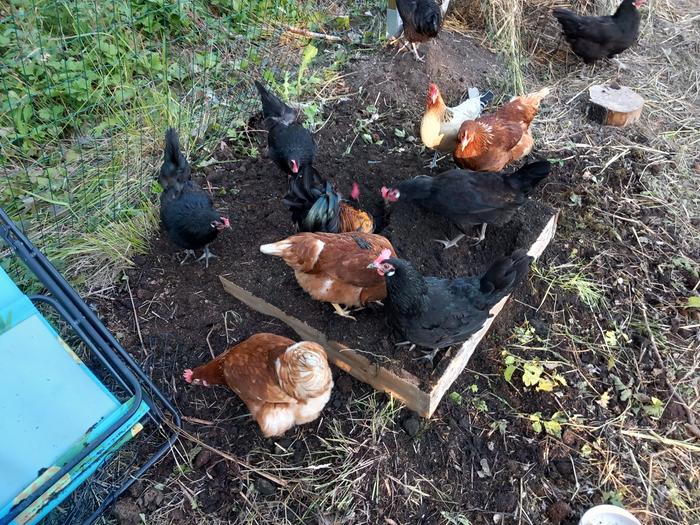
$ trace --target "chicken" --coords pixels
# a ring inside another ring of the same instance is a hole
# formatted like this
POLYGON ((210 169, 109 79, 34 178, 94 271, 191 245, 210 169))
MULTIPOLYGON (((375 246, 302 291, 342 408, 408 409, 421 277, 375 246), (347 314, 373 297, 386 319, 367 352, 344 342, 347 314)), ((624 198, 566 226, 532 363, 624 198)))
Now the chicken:
POLYGON ((444 9, 437 5, 434 0, 396 0, 397 9, 403 25, 403 33, 413 52, 416 60, 423 61, 423 57, 418 54, 417 47, 417 43, 424 42, 437 36, 441 28, 448 1, 443 1, 444 9))
POLYGON ((457 138, 457 145, 454 151, 454 160, 460 167, 473 170, 497 172, 502 170, 507 164, 528 154, 532 149, 534 141, 530 133, 530 125, 538 112, 541 101, 550 92, 548 88, 544 88, 539 91, 522 96, 514 97, 494 113, 472 120, 468 120, 462 123, 457 138))
POLYGON ((493 99, 493 95, 490 91, 480 96, 477 88, 469 88, 469 98, 454 107, 447 107, 436 84, 431 83, 428 90, 425 113, 422 118, 420 132, 423 145, 436 151, 430 166, 432 170, 437 166, 438 153, 452 153, 456 146, 458 132, 462 123, 466 120, 472 120, 479 117, 483 108, 493 99))
POLYGON ((190 180, 190 167, 180 150, 177 134, 172 128, 166 132, 164 155, 164 161, 159 174, 159 180, 163 189, 160 199, 160 216, 163 227, 169 238, 175 245, 186 250, 185 258, 181 261, 181 265, 194 255, 194 250, 204 248, 204 253, 198 260, 204 259, 207 268, 211 258, 216 256, 207 247, 217 236, 220 231, 230 227, 229 219, 214 209, 212 200, 209 194, 204 192, 194 181, 190 180))
POLYGON ((283 103, 280 99, 270 92, 259 82, 254 81, 262 102, 264 123, 268 133, 268 143, 267 154, 282 171, 292 176, 298 174, 304 165, 312 166, 316 150, 314 139, 309 131, 297 122, 297 114, 294 109, 283 103))
POLYGON ((379 235, 355 232, 335 234, 327 233, 300 233, 278 242, 260 246, 260 251, 265 254, 282 257, 286 264, 294 270, 298 284, 317 301, 331 302, 336 313, 344 317, 354 319, 347 310, 339 305, 363 307, 370 302, 379 302, 387 295, 384 281, 375 272, 369 271, 367 265, 383 252, 388 257, 395 255, 395 250, 387 239, 379 235))
POLYGON ((342 198, 334 189, 330 181, 320 179, 313 168, 307 167, 302 169, 302 176, 290 179, 288 192, 282 202, 292 211, 292 219, 300 231, 337 233, 352 232, 357 231, 371 234, 374 230, 375 222, 373 217, 359 206, 359 186, 354 182, 349 200, 342 198))
POLYGON ((259 333, 232 347, 208 363, 191 370, 184 370, 183 377, 188 383, 206 386, 225 384, 239 396, 256 420, 265 437, 280 436, 295 426, 311 422, 317 419, 330 397, 333 385, 332 376, 324 349, 317 343, 305 341, 296 343, 288 338, 268 333, 259 333))
POLYGON ((169 128, 166 132, 165 139, 164 160, 159 172, 159 183, 163 189, 174 187, 180 189, 186 182, 191 180, 191 168, 181 151, 179 142, 179 138, 175 129, 169 128))
POLYGON ((510 221, 515 212, 526 200, 528 195, 550 172, 550 163, 545 160, 527 164, 512 174, 500 173, 488 173, 457 169, 450 170, 434 177, 420 176, 400 182, 396 188, 381 188, 382 196, 387 202, 406 201, 413 202, 434 213, 444 216, 456 225, 461 232, 457 237, 450 241, 436 240, 448 248, 454 246, 465 236, 465 228, 482 224, 481 234, 477 243, 484 239, 487 224, 503 225, 510 221))
POLYGON ((369 267, 375 268, 378 274, 386 279, 387 291, 386 305, 391 322, 412 345, 433 349, 423 358, 432 362, 439 349, 463 342, 480 329, 489 317, 491 308, 514 289, 527 274, 532 258, 523 250, 516 250, 512 255, 499 259, 481 276, 462 277, 450 280, 436 277, 425 277, 407 261, 395 258, 378 257, 369 267))
POLYGON ((612 58, 632 46, 638 40, 641 17, 638 10, 646 0, 623 0, 616 11, 612 16, 581 16, 563 8, 557 8, 553 10, 553 14, 560 24, 564 35, 573 52, 587 64, 591 64, 598 60, 605 58, 612 58))

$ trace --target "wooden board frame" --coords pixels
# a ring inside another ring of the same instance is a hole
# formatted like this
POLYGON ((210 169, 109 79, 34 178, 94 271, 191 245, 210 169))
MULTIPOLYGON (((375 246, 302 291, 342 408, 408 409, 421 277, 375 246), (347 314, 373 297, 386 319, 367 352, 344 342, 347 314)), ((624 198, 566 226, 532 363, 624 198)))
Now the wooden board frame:
MULTIPOLYGON (((254 295, 220 275, 220 280, 226 292, 256 311, 276 318, 283 322, 296 332, 304 340, 315 341, 324 347, 331 362, 357 379, 393 396, 419 415, 429 419, 445 394, 467 365, 478 344, 485 335, 496 317, 503 308, 510 296, 506 296, 491 309, 492 316, 487 320, 482 328, 461 345, 451 358, 450 363, 429 391, 421 390, 419 380, 407 371, 392 371, 369 360, 359 352, 339 342, 329 339, 325 334, 264 300, 254 295)), ((556 212, 548 221, 536 240, 529 248, 528 255, 538 259, 555 235, 558 217, 556 212)))

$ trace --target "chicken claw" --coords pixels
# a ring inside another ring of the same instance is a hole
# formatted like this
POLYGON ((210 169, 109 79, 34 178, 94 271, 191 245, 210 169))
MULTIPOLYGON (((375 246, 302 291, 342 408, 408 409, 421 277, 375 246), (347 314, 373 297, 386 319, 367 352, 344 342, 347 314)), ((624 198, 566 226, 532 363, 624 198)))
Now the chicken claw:
POLYGON ((356 322, 356 318, 351 315, 350 314, 350 310, 344 308, 338 304, 336 303, 331 303, 334 309, 335 313, 343 317, 351 319, 356 322))
POLYGON ((446 240, 432 239, 436 242, 440 243, 444 245, 444 249, 447 249, 452 247, 457 246, 458 242, 464 238, 465 234, 461 233, 453 239, 451 240, 446 240))
POLYGON ((418 53, 417 49, 417 45, 414 41, 414 43, 411 43, 411 48, 417 61, 422 62, 424 62, 424 57, 421 57, 418 53))
POLYGON ((405 341, 403 342, 397 343, 396 342, 395 347, 410 346, 408 350, 409 353, 417 346, 409 341, 405 341))
POLYGON ((182 265, 191 257, 195 257, 195 253, 194 250, 188 250, 190 249, 186 250, 185 251, 185 257, 180 261, 180 265, 182 265))
POLYGON ((202 255, 196 260, 199 261, 203 259, 205 260, 205 268, 208 268, 209 260, 209 259, 214 258, 218 258, 218 256, 213 253, 209 250, 208 245, 204 247, 204 251, 202 255))
POLYGON ((429 165, 429 169, 432 170, 436 169, 439 156, 439 154, 437 150, 434 153, 433 159, 429 165))
POLYGON ((426 361, 433 365, 433 362, 436 356, 440 349, 438 348, 436 349, 430 350, 426 352, 425 351, 423 356, 414 359, 414 361, 426 361))

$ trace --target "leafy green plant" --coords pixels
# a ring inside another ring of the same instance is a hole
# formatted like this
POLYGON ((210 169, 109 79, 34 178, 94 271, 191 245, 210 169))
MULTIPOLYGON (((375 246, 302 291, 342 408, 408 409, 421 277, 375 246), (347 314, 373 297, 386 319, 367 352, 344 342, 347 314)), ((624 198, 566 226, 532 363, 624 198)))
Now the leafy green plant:
POLYGON ((541 412, 537 412, 529 415, 529 419, 531 422, 533 430, 537 433, 544 431, 548 434, 561 439, 562 426, 561 425, 567 421, 560 412, 556 412, 549 418, 544 418, 541 412))

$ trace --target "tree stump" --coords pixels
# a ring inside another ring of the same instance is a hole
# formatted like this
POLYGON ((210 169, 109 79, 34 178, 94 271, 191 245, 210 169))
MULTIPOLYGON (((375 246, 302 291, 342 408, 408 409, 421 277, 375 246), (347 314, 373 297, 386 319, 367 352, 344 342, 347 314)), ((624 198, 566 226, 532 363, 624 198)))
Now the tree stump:
POLYGON ((609 85, 594 85, 589 88, 590 103, 588 109, 588 117, 601 124, 606 125, 624 127, 634 123, 639 119, 644 105, 644 99, 628 87, 613 84, 609 85))

